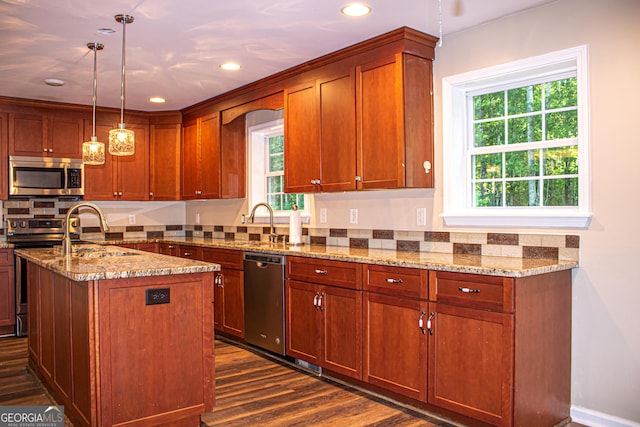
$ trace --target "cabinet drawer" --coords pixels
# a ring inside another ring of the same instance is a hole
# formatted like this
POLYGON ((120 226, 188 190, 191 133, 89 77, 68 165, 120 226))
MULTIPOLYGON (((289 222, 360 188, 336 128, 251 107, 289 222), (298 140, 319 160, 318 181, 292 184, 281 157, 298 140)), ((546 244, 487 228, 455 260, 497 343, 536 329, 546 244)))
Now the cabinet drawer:
POLYGON ((0 265, 13 265, 14 263, 14 254, 12 249, 0 249, 0 265))
POLYGON ((458 273, 430 271, 430 299, 437 302, 473 308, 509 312, 513 312, 513 279, 493 276, 458 273))
POLYGON ((362 289, 362 272, 361 265, 357 263, 338 261, 298 257, 288 257, 286 261, 286 275, 287 279, 292 279, 301 281, 335 286, 352 289, 362 289))
POLYGON ((365 265, 365 290, 372 292, 423 299, 426 300, 428 295, 428 271, 426 270, 411 268, 374 265, 365 265))
POLYGON ((222 268, 227 268, 239 270, 243 270, 243 252, 239 250, 221 249, 209 248, 202 248, 202 261, 220 264, 222 268))

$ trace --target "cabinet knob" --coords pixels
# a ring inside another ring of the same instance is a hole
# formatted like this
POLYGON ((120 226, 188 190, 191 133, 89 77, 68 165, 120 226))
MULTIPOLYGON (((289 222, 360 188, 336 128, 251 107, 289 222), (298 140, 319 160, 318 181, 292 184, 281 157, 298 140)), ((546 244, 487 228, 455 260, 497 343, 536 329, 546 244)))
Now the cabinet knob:
POLYGON ((118 196, 122 197, 123 196, 123 192, 119 192, 118 195, 118 196))
POLYGON ((149 195, 150 199, 151 198, 154 196, 153 192, 150 192, 149 195))
POLYGON ((182 255, 189 257, 193 255, 192 254, 191 252, 186 252, 182 255))
POLYGON ((113 196, 117 198, 118 194, 119 193, 115 192, 114 191, 113 196))
POLYGON ((362 180, 363 179, 359 176, 356 176, 355 179, 356 182, 361 182, 362 180))
POLYGON ((399 284, 403 283, 403 281, 402 279, 386 278, 386 282, 389 283, 395 284, 399 284))
POLYGON ((316 269, 313 271, 317 274, 325 275, 329 272, 327 270, 317 269, 316 269))

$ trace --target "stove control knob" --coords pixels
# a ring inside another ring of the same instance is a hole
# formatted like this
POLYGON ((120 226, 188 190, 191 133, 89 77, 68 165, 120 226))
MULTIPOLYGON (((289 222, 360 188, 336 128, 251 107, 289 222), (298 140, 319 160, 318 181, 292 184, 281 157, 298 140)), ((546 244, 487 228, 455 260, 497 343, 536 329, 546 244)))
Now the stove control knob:
POLYGON ((10 221, 10 227, 15 229, 18 226, 17 221, 13 220, 14 221, 10 221))
POLYGON ((23 220, 21 221, 20 222, 20 228, 27 228, 27 221, 23 220))

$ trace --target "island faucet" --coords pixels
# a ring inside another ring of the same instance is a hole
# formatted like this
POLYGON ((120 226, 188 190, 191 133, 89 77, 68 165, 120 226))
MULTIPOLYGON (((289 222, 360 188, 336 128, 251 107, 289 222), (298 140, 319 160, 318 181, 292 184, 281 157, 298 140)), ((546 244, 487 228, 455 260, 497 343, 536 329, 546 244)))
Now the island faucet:
POLYGON ((96 211, 100 219, 100 225, 103 232, 107 231, 109 228, 105 215, 101 208, 95 204, 91 202, 79 202, 68 209, 66 216, 65 225, 65 229, 64 236, 62 242, 62 252, 64 256, 70 256, 72 251, 72 244, 69 233, 71 217, 72 213, 82 207, 90 207, 96 211))
POLYGON ((269 212, 270 220, 270 226, 269 243, 273 243, 277 242, 278 237, 275 231, 273 220, 273 211, 272 207, 268 204, 263 202, 259 202, 252 209, 249 218, 249 223, 254 223, 255 211, 259 206, 263 206, 267 208, 269 212))

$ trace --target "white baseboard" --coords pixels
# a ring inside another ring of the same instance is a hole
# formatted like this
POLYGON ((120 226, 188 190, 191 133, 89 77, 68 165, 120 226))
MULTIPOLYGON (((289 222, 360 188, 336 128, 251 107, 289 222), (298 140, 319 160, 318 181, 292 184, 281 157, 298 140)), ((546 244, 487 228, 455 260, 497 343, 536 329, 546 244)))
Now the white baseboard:
POLYGON ((591 427, 640 427, 640 423, 604 413, 577 406, 572 406, 570 411, 572 420, 573 421, 580 424, 591 427))

